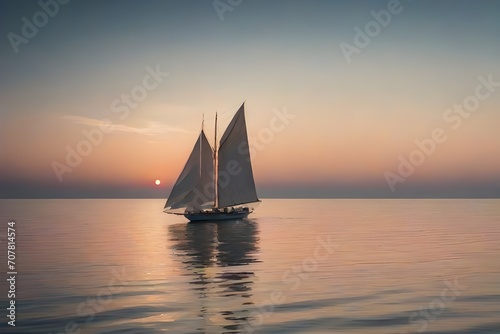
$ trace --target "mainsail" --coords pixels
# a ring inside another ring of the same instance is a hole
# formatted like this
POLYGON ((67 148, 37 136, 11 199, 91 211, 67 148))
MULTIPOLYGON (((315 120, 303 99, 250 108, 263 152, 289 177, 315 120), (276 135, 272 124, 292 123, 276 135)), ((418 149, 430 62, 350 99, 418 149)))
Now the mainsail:
POLYGON ((218 206, 220 208, 259 201, 256 192, 249 151, 249 146, 243 104, 239 109, 228 126, 221 139, 218 154, 218 206))
POLYGON ((177 209, 184 209, 188 211, 197 211, 206 208, 213 207, 214 203, 213 170, 213 152, 203 130, 202 130, 194 146, 191 154, 184 168, 176 182, 166 203, 164 209, 165 212, 171 212, 180 211, 177 209))

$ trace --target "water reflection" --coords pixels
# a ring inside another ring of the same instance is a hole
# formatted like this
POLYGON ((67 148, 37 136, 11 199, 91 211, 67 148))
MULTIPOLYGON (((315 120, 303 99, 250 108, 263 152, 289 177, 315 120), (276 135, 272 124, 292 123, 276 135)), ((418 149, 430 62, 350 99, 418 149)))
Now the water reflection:
POLYGON ((173 242, 174 255, 180 260, 182 269, 188 276, 192 276, 188 281, 199 301, 200 309, 198 315, 203 323, 196 329, 202 333, 241 333, 249 319, 249 310, 252 304, 252 286, 255 279, 255 274, 251 269, 251 264, 258 261, 258 224, 254 221, 247 219, 240 220, 200 223, 183 223, 169 226, 170 237, 173 242))

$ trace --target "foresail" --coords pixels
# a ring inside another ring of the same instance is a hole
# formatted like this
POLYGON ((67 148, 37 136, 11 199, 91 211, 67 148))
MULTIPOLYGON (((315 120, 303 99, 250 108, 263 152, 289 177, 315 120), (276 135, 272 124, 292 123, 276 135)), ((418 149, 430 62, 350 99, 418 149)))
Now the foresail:
POLYGON ((235 115, 221 138, 218 154, 218 207, 224 207, 231 206, 245 203, 249 203, 258 201, 250 159, 249 148, 244 111, 244 105, 242 105, 235 115))
POLYGON ((190 156, 185 166, 175 184, 165 205, 165 212, 188 211, 198 210, 212 207, 214 203, 213 170, 213 152, 203 130, 194 146, 190 156))

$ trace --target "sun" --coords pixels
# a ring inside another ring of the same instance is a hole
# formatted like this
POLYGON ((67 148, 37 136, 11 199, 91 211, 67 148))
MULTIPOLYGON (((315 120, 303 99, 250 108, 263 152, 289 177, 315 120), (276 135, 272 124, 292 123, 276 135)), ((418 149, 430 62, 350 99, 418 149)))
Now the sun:
POLYGON ((161 182, 158 178, 155 182, 156 185, 160 185, 161 183, 161 182))

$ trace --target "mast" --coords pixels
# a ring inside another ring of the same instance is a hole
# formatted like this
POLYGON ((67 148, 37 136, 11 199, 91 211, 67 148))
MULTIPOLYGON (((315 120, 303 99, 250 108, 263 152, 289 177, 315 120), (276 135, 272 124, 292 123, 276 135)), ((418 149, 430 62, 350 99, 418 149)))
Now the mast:
MULTIPOLYGON (((199 158, 199 167, 200 165, 199 171, 200 177, 202 173, 202 144, 201 137, 200 135, 199 145, 199 149, 200 153, 199 158)), ((204 114, 202 114, 202 118, 201 133, 203 133, 204 125, 204 114)))
POLYGON ((214 208, 218 208, 218 183, 217 181, 218 175, 217 171, 218 167, 217 161, 218 163, 218 158, 217 137, 217 113, 216 111, 215 120, 215 129, 214 150, 214 155, 213 153, 214 162, 214 208))

